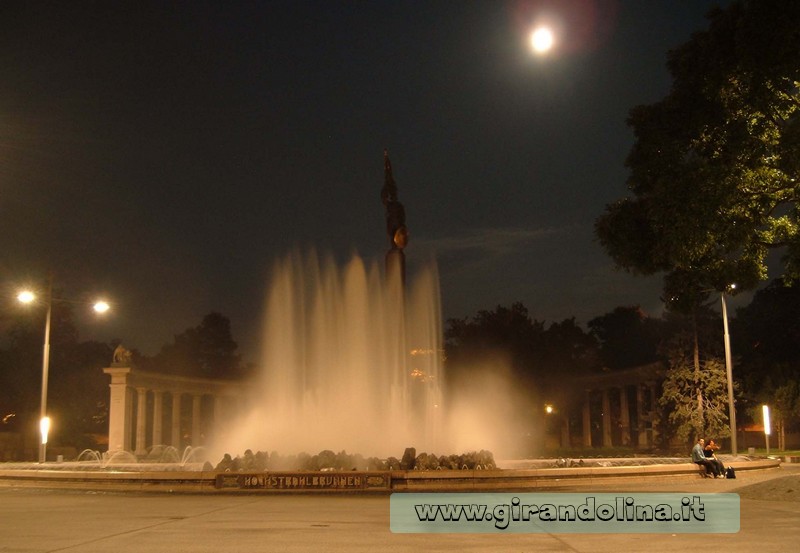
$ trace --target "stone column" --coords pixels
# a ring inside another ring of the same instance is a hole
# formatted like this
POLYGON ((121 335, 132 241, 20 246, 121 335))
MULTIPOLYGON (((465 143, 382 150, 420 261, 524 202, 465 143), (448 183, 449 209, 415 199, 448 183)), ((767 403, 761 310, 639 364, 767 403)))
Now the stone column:
POLYGON ((103 372, 111 376, 111 381, 109 385, 110 390, 109 411, 109 433, 108 452, 111 453, 125 449, 125 444, 126 426, 129 424, 125 417, 128 412, 126 388, 127 390, 127 377, 130 372, 131 368, 104 368, 103 372))
POLYGON ((590 392, 588 389, 585 393, 584 403, 582 411, 582 428, 583 434, 582 438, 584 447, 592 447, 591 417, 590 406, 590 392))
POLYGON ((647 430, 646 419, 648 417, 644 410, 644 396, 642 384, 637 384, 636 389, 636 401, 637 423, 637 446, 642 448, 647 447, 648 443, 647 436, 647 430))
POLYGON ((619 389, 620 407, 621 439, 621 445, 626 446, 631 445, 631 430, 629 409, 627 387, 623 386, 619 389))
POLYGON ((180 454, 181 444, 181 394, 178 392, 172 392, 172 409, 171 432, 171 438, 172 446, 179 450, 180 454))
POLYGON ((153 390, 153 396, 154 400, 153 409, 153 418, 152 445, 163 445, 163 438, 162 434, 163 426, 163 391, 159 390, 153 390))
POLYGON ((604 388, 602 392, 602 439, 604 447, 612 447, 611 426, 611 410, 608 389, 604 388))
POLYGON ((202 445, 201 432, 201 407, 202 395, 195 394, 192 398, 192 422, 191 441, 191 445, 195 447, 202 445))
POLYGON ((138 456, 146 455, 146 426, 147 422, 146 418, 147 396, 147 389, 143 387, 137 387, 137 414, 135 454, 138 456))
POLYGON ((568 414, 564 414, 561 419, 561 436, 560 443, 562 448, 571 448, 570 425, 570 418, 568 414))
POLYGON ((215 394, 213 398, 213 408, 212 421, 215 426, 223 422, 224 414, 225 404, 223 396, 215 394))
POLYGON ((648 386, 650 395, 650 415, 652 434, 652 440, 651 445, 655 447, 658 435, 655 423, 656 418, 657 392, 657 386, 655 382, 648 382, 648 386))
POLYGON ((216 432, 224 422, 226 415, 226 405, 225 398, 221 395, 215 393, 213 403, 212 426, 212 432, 216 432))
POLYGON ((124 433, 124 449, 130 452, 134 451, 132 438, 133 430, 132 426, 133 418, 133 405, 134 401, 133 390, 131 387, 126 387, 125 396, 126 396, 125 419, 126 423, 124 433))

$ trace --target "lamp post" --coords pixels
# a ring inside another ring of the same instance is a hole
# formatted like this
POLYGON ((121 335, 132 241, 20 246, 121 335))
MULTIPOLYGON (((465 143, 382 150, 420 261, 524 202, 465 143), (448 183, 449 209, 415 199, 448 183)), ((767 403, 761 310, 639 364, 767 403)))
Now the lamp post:
MULTIPOLYGON (((732 367, 732 359, 731 352, 726 300, 726 291, 721 291, 721 302, 724 332, 725 359, 726 361, 726 375, 728 396, 730 429, 731 433, 731 450, 733 456, 737 454, 737 430, 733 390, 732 367)), ((736 285, 732 283, 728 289, 735 289, 736 285)))
POLYGON ((770 447, 769 444, 769 437, 771 433, 771 429, 769 408, 766 404, 762 406, 764 428, 766 447, 766 455, 769 456, 770 447))
MULTIPOLYGON (((52 295, 53 279, 52 273, 49 278, 46 296, 44 301, 47 308, 46 316, 42 364, 42 375, 39 424, 40 436, 38 463, 44 463, 46 459, 46 450, 50 425, 50 419, 47 415, 47 408, 50 350, 50 340, 52 313, 52 306, 54 301, 68 302, 68 300, 54 299, 52 295)), ((28 304, 36 301, 36 295, 27 289, 18 294, 17 298, 20 302, 28 304)), ((109 310, 109 304, 101 299, 92 306, 97 313, 103 313, 109 310)))

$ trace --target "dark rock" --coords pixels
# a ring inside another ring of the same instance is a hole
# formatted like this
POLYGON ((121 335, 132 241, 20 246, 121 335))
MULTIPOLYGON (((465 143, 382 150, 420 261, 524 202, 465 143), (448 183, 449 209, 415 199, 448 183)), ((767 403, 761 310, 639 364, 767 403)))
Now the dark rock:
POLYGON ((416 448, 410 447, 405 449, 403 456, 400 462, 400 470, 412 470, 415 468, 416 454, 416 448))

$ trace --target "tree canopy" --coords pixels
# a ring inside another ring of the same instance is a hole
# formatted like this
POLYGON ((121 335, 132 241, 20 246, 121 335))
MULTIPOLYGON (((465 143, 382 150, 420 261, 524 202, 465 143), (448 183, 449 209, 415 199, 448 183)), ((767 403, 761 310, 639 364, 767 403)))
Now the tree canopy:
POLYGON ((520 302, 515 302, 509 307, 499 306, 493 311, 482 310, 471 319, 449 319, 445 331, 448 380, 459 379, 464 367, 478 360, 503 358, 508 364, 510 371, 522 387, 540 388, 550 382, 583 373, 597 366, 597 343, 594 337, 583 330, 573 318, 553 323, 546 327, 544 322, 531 318, 527 308, 520 302))
POLYGON ((774 408, 776 425, 781 432, 784 426, 795 429, 800 427, 800 392, 797 385, 800 380, 800 355, 797 345, 800 340, 800 325, 797 314, 800 309, 800 287, 794 286, 790 287, 780 280, 775 280, 768 286, 758 291, 748 306, 738 309, 733 327, 734 331, 733 342, 737 356, 737 375, 743 384, 744 394, 743 403, 751 412, 755 411, 754 419, 760 419, 760 408, 763 403, 768 403, 774 408))
POLYGON ((150 368, 161 371, 200 377, 234 379, 242 376, 244 369, 240 355, 236 353, 238 346, 233 339, 229 319, 221 314, 213 312, 205 316, 200 324, 196 327, 186 329, 183 333, 175 335, 173 343, 164 345, 158 354, 145 362, 150 368))
POLYGON ((800 277, 800 222, 797 217, 800 192, 800 3, 780 0, 742 0, 708 13, 709 29, 694 34, 687 43, 669 52, 667 65, 673 80, 671 91, 662 101, 632 108, 628 121, 635 134, 635 143, 625 163, 631 172, 627 184, 633 195, 612 203, 595 223, 596 236, 618 266, 637 274, 665 273, 665 299, 679 309, 688 311, 706 299, 709 288, 721 290, 734 281, 741 288, 752 288, 767 277, 767 253, 776 248, 785 248, 783 271, 791 277, 800 277))
POLYGON ((663 337, 665 324, 662 320, 649 317, 643 312, 639 306, 620 306, 610 312, 589 321, 588 326, 592 334, 598 340, 600 347, 600 359, 605 367, 611 369, 618 369, 644 365, 659 360, 658 350, 663 337))

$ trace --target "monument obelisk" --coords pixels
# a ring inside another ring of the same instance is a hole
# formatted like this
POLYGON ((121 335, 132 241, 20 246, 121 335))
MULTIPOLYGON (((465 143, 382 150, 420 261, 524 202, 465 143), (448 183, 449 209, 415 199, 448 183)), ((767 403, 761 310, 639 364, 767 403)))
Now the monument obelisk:
POLYGON ((405 211, 403 205, 398 201, 396 184, 393 178, 391 163, 388 154, 388 150, 384 149, 384 159, 385 181, 381 193, 381 198, 386 210, 386 229, 390 247, 385 256, 385 268, 387 281, 391 281, 399 276, 399 282, 402 287, 405 282, 405 258, 404 249, 408 242, 408 230, 405 223, 405 211))

